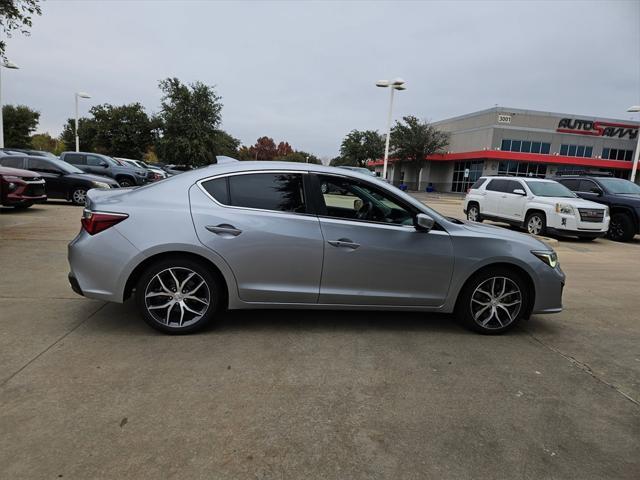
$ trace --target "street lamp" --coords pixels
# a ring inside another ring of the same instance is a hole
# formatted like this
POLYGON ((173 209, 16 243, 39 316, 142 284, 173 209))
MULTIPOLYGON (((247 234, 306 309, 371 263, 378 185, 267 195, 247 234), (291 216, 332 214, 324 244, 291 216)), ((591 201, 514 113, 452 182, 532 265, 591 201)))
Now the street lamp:
MULTIPOLYGON (((630 180, 635 183, 635 178, 637 170, 639 160, 640 152, 640 126, 639 124, 637 134, 637 142, 634 157, 631 176, 630 180)), ((631 106, 626 112, 640 112, 640 104, 635 106, 631 106)))
POLYGON ((80 98, 87 99, 91 98, 89 94, 82 92, 76 92, 75 95, 75 140, 76 152, 79 152, 79 145, 78 124, 78 99, 80 98))
POLYGON ((376 82, 376 87, 386 88, 390 88, 390 100, 388 116, 386 139, 383 169, 383 173, 382 178, 386 180, 388 160, 392 115, 394 92, 396 90, 405 90, 406 88, 404 79, 397 78, 391 81, 387 80, 381 80, 376 82))
MULTIPOLYGON (((3 124, 2 109, 1 86, 1 77, 0 79, 0 148, 4 148, 4 137, 3 124)), ((17 65, 8 60, 4 60, 0 65, 0 78, 1 74, 2 67, 9 69, 20 69, 17 65)))

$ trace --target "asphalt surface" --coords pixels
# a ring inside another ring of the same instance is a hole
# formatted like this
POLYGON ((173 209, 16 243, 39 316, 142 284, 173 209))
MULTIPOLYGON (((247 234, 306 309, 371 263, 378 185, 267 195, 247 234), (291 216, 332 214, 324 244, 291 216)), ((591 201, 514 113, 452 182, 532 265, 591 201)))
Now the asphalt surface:
MULTIPOLYGON (((67 284, 66 245, 78 231, 81 208, 56 202, 22 211, 0 210, 0 479, 178 478, 201 479, 420 479, 427 478, 566 479, 640 479, 640 236, 630 245, 601 240, 590 243, 563 240, 553 243, 568 278, 562 314, 534 317, 510 334, 496 337, 475 335, 461 328, 446 316, 400 313, 352 312, 258 311, 226 314, 215 327, 195 336, 168 337, 151 330, 139 319, 131 302, 121 305, 88 300, 74 294, 67 284)), ((459 198, 420 196, 445 214, 462 216, 459 198)))

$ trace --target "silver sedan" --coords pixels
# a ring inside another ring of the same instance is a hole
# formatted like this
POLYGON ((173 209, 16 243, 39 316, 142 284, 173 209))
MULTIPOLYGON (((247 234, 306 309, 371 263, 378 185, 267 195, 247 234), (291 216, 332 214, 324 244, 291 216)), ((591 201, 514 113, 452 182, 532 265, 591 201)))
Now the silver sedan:
POLYGON ((502 333, 530 314, 561 312, 565 277, 558 264, 556 254, 549 246, 530 236, 495 227, 444 217, 410 196, 373 177, 348 170, 307 164, 268 162, 229 162, 200 169, 132 190, 90 190, 79 235, 69 244, 70 282, 75 292, 90 298, 121 302, 133 295, 145 322, 166 333, 189 333, 203 328, 225 309, 275 308, 410 311, 454 313, 459 320, 480 333, 502 333))

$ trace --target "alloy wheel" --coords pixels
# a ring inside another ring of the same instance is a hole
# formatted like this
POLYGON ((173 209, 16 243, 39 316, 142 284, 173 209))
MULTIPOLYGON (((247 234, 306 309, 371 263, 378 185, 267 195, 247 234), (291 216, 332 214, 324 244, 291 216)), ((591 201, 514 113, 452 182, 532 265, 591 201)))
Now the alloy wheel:
POLYGON ((191 269, 183 267, 173 267, 161 271, 151 278, 145 290, 145 307, 153 319, 160 324, 173 327, 187 327, 197 322, 207 313, 211 300, 210 289, 203 277, 191 269))
POLYGON ((468 209, 467 217, 469 221, 477 222, 478 218, 478 210, 476 206, 473 206, 468 209))
POLYGON ((534 216, 531 216, 527 224, 527 229, 529 233, 534 235, 538 235, 541 233, 543 225, 542 219, 537 215, 532 215, 534 216))
POLYGON ((75 189, 72 194, 72 198, 73 202, 79 205, 84 205, 86 201, 86 199, 87 191, 83 189, 75 189))
POLYGON ((523 298, 519 287, 514 281, 506 277, 491 277, 478 285, 471 296, 470 306, 473 319, 478 325, 486 329, 501 329, 511 324, 518 316, 522 307, 522 302, 523 298))

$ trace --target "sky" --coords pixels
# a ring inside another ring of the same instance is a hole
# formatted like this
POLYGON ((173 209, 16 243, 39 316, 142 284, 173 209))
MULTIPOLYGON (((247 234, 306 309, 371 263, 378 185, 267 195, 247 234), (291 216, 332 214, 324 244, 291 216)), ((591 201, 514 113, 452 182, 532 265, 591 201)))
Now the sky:
POLYGON ((478 1, 382 2, 290 2, 136 1, 103 0, 85 1, 51 0, 42 3, 43 15, 34 19, 31 36, 16 34, 8 40, 7 57, 21 68, 2 72, 2 102, 27 105, 41 112, 39 131, 58 135, 67 118, 74 116, 74 91, 87 91, 93 98, 81 101, 81 116, 93 105, 141 102, 149 113, 158 112, 161 96, 157 81, 167 77, 213 85, 223 100, 223 128, 248 146, 265 135, 325 158, 338 155, 341 140, 351 129, 385 131, 389 90, 374 87, 377 80, 402 77, 408 88, 395 96, 393 120, 409 114, 431 121, 498 106, 628 119, 627 107, 640 104, 640 1, 583 2, 579 1, 491 2, 478 1))

